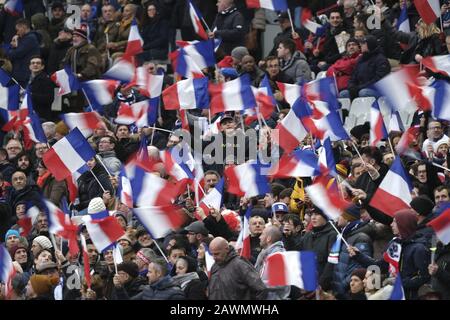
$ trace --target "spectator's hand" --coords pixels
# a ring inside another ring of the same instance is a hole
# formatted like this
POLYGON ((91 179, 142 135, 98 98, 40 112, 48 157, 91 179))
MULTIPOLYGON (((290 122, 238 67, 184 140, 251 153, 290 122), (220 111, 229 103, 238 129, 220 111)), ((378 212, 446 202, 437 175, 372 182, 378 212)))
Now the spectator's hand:
POLYGON ((360 200, 363 200, 367 198, 367 196, 366 192, 361 189, 354 189, 351 191, 353 196, 360 200))
POLYGON ((428 144, 426 149, 427 153, 430 158, 433 156, 434 152, 433 146, 430 144, 428 144))
POLYGON ((117 189, 119 183, 118 181, 118 177, 116 176, 110 176, 109 179, 114 189, 117 189))
POLYGON ((445 14, 448 8, 448 5, 447 4, 443 4, 441 7, 441 15, 445 14))
POLYGON ((201 220, 203 220, 207 217, 204 211, 201 207, 197 207, 196 209, 196 213, 197 213, 199 217, 200 215, 201 220))
POLYGON ((419 63, 423 60, 423 56, 419 54, 416 54, 415 57, 415 61, 419 63))
POLYGON ((348 252, 350 257, 354 257, 355 256, 360 252, 359 249, 355 248, 357 247, 352 246, 348 246, 347 249, 348 252))
POLYGON ((378 175, 378 171, 370 164, 366 162, 365 165, 366 170, 367 170, 372 177, 374 177, 378 175))
POLYGON ((293 31, 292 32, 292 38, 295 40, 300 38, 299 34, 297 32, 293 31))
POLYGON ((115 274, 113 278, 113 283, 116 288, 121 288, 122 286, 121 279, 120 281, 120 276, 117 274, 115 274))
POLYGON ((88 288, 86 291, 85 299, 88 300, 95 300, 97 299, 96 294, 96 292, 91 289, 88 288))
POLYGON ((163 126, 163 119, 160 115, 160 118, 159 116, 157 120, 159 125, 162 126, 163 126))
POLYGON ((23 273, 23 270, 19 263, 17 261, 13 261, 13 266, 16 272, 19 273, 23 273))
POLYGON ((66 259, 65 257, 60 250, 56 249, 55 252, 55 256, 59 264, 62 265, 63 262, 67 260, 66 259))
POLYGON ((318 66, 319 68, 324 67, 327 63, 324 61, 320 61, 318 64, 318 66))
POLYGON ((117 48, 117 44, 113 42, 111 42, 107 44, 106 47, 108 49, 113 49, 113 50, 117 48))
POLYGON ((13 36, 13 37, 10 43, 10 44, 12 48, 17 48, 18 44, 18 41, 19 37, 20 36, 17 35, 13 36))
POLYGON ((209 211, 211 216, 213 216, 216 220, 218 223, 222 217, 221 213, 219 211, 212 207, 209 207, 209 211))
POLYGON ((283 101, 284 99, 284 98, 281 92, 277 90, 276 92, 275 90, 274 96, 277 101, 283 101))
POLYGON ((432 276, 436 274, 438 270, 438 265, 434 263, 433 264, 429 264, 428 269, 430 275, 432 276))
POLYGON ((214 32, 208 32, 208 37, 210 38, 214 38, 215 36, 214 32))
POLYGON ((107 191, 104 192, 102 197, 103 199, 103 201, 105 204, 106 205, 111 201, 112 197, 110 193, 111 192, 107 190, 107 191))
POLYGON ((260 69, 265 70, 266 68, 266 61, 264 61, 263 59, 258 62, 258 66, 260 69))
POLYGON ((274 215, 270 220, 269 218, 270 223, 274 226, 278 227, 279 228, 281 227, 281 223, 280 222, 274 215))

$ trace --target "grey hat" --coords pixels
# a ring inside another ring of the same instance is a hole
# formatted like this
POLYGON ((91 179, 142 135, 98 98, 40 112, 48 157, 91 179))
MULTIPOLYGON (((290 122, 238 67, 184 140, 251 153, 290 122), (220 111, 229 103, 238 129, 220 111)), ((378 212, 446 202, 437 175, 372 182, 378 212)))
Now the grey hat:
POLYGON ((247 48, 242 46, 238 46, 240 47, 235 47, 231 52, 231 56, 239 61, 243 60, 242 59, 245 55, 249 55, 249 52, 247 48))
POLYGON ((209 232, 207 228, 205 227, 203 222, 199 221, 195 221, 185 228, 186 231, 188 232, 192 232, 196 234, 199 233, 203 235, 208 236, 209 232))
POLYGON ((38 275, 39 274, 47 270, 52 269, 58 269, 58 264, 54 262, 45 262, 47 263, 43 263, 38 266, 36 271, 37 271, 38 275))

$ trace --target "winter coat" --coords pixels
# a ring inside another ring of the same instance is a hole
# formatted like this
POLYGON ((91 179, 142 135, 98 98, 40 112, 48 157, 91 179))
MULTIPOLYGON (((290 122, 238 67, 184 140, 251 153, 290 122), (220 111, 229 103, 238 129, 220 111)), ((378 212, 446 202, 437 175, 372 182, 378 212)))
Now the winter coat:
POLYGON ((143 291, 144 287, 148 284, 148 281, 144 278, 143 278, 139 276, 135 278, 134 278, 126 283, 121 287, 119 288, 115 287, 115 290, 113 290, 113 300, 127 300, 127 297, 132 299, 134 297, 143 291))
POLYGON ((427 247, 430 248, 432 243, 432 238, 435 233, 433 229, 426 225, 434 218, 434 214, 429 214, 422 222, 418 224, 415 234, 418 238, 423 238, 425 242, 427 247))
POLYGON ((11 182, 11 177, 15 170, 15 169, 14 165, 8 162, 1 164, 0 165, 0 172, 3 176, 3 179, 6 181, 11 182))
POLYGON ((282 240, 286 251, 297 251, 299 250, 302 237, 303 236, 299 233, 286 237, 283 233, 283 237, 282 240))
POLYGON ((326 75, 330 77, 334 74, 336 77, 337 86, 339 91, 347 89, 349 80, 350 80, 352 73, 356 66, 358 62, 360 55, 359 53, 355 53, 354 55, 350 56, 346 55, 337 61, 332 65, 328 69, 326 75))
POLYGON ((21 86, 25 88, 27 84, 28 80, 30 76, 29 64, 32 56, 40 55, 40 47, 41 37, 37 32, 31 31, 26 34, 18 40, 18 46, 15 48, 11 48, 8 53, 8 56, 11 61, 13 65, 13 69, 12 76, 18 81, 21 86))
MULTIPOLYGON (((335 293, 337 293, 337 298, 346 294, 350 288, 349 286, 352 272, 356 269, 362 267, 356 260, 351 258, 347 250, 347 247, 342 241, 339 256, 339 262, 334 266, 333 273, 333 288, 335 293)), ((345 227, 342 233, 348 244, 355 247, 366 255, 371 256, 373 253, 372 242, 369 236, 363 232, 367 223, 359 222, 352 223, 345 227)))
POLYGON ((305 234, 302 239, 299 246, 301 251, 304 250, 314 251, 316 254, 317 260, 317 269, 319 277, 319 283, 323 286, 327 287, 327 286, 331 280, 332 274, 332 265, 329 265, 328 260, 328 255, 330 250, 336 239, 336 232, 332 226, 328 223, 323 226, 315 228, 311 231, 305 234))
POLYGON ((50 175, 45 181, 42 188, 41 189, 44 196, 44 197, 48 199, 57 206, 59 206, 62 198, 64 197, 68 198, 68 190, 65 181, 57 181, 53 175, 50 175))
POLYGON ((50 75, 57 71, 61 69, 62 65, 62 62, 67 53, 68 49, 72 47, 72 42, 71 40, 65 41, 61 41, 57 39, 55 39, 52 43, 50 50, 49 57, 48 55, 47 71, 50 75))
POLYGON ((33 30, 40 34, 41 38, 41 42, 40 47, 41 55, 44 59, 45 64, 47 65, 47 60, 52 42, 52 40, 47 30, 48 26, 48 19, 44 14, 40 13, 35 15, 31 18, 32 27, 33 25, 33 30))
POLYGON ((259 235, 255 236, 250 236, 251 255, 250 259, 248 260, 253 264, 255 264, 258 256, 262 249, 261 244, 260 246, 260 242, 259 235))
MULTIPOLYGON (((266 284, 268 283, 268 277, 266 272, 267 264, 267 257, 274 253, 281 252, 285 252, 286 250, 284 246, 282 241, 277 241, 261 251, 257 258, 257 260, 255 264, 255 268, 259 274, 263 282, 266 284)), ((290 290, 290 286, 278 286, 276 287, 271 287, 268 291, 268 299, 275 300, 285 299, 289 296, 290 290)))
POLYGON ((231 241, 235 236, 231 230, 223 217, 222 216, 218 222, 217 221, 213 216, 209 215, 203 220, 203 222, 205 226, 211 234, 215 237, 219 237, 219 236, 224 238, 228 241, 231 241))
POLYGON ((120 23, 117 38, 115 42, 117 46, 117 48, 111 50, 111 53, 124 52, 125 52, 126 47, 128 42, 129 35, 131 28, 132 19, 128 19, 130 20, 122 20, 120 23))
POLYGON ((118 140, 116 145, 115 148, 117 158, 121 161, 124 162, 134 153, 139 149, 139 139, 136 139, 132 137, 133 138, 125 138, 118 140))
POLYGON ((63 30, 65 22, 65 18, 59 19, 52 18, 48 26, 48 31, 52 40, 56 39, 57 38, 60 31, 63 30))
POLYGON ((31 95, 33 108, 37 113, 41 119, 45 121, 49 121, 53 120, 51 108, 52 104, 54 100, 54 91, 55 85, 44 71, 42 71, 37 75, 33 78, 30 79, 31 95))
POLYGON ((108 38, 108 43, 115 42, 117 41, 119 31, 119 27, 120 23, 116 21, 111 21, 107 23, 101 21, 98 26, 96 34, 93 42, 100 53, 102 54, 106 53, 106 49, 107 39, 108 38))
POLYGON ((72 70, 75 74, 81 74, 82 77, 79 80, 83 81, 96 79, 99 78, 103 70, 102 59, 99 52, 96 47, 90 44, 86 41, 83 41, 78 47, 72 46, 67 52, 65 57, 62 63, 62 67, 67 64, 71 66, 72 70))
POLYGON ((181 275, 177 275, 172 278, 173 283, 181 288, 185 294, 187 300, 207 300, 205 283, 201 281, 199 276, 197 272, 191 272, 181 275))
POLYGON ((311 81, 311 71, 308 63, 304 54, 297 50, 288 61, 282 60, 281 64, 281 71, 285 73, 288 76, 295 80, 296 83, 299 83, 300 81, 307 82, 311 81))
POLYGON ((390 66, 389 62, 382 52, 380 47, 376 47, 373 51, 367 53, 363 53, 361 57, 356 65, 351 77, 348 83, 349 90, 360 90, 368 87, 384 77, 390 72, 390 66))
MULTIPOLYGON (((273 56, 277 56, 277 50, 279 45, 281 41, 286 40, 293 40, 292 35, 292 29, 293 28, 289 27, 284 30, 278 33, 273 40, 273 47, 270 52, 269 55, 273 56)), ((299 34, 302 39, 306 39, 308 36, 308 32, 306 32, 304 28, 300 29, 295 29, 295 31, 299 34)))
POLYGON ((168 49, 168 21, 158 18, 156 18, 151 20, 146 24, 142 26, 141 36, 144 41, 143 50, 145 51, 139 56, 145 61, 156 59, 160 59, 162 60, 167 59, 168 49))
POLYGON ((438 291, 442 296, 443 300, 450 300, 450 245, 443 246, 440 242, 437 247, 436 253, 435 262, 438 266, 438 270, 436 274, 432 276, 431 280, 431 284, 434 290, 438 291))
POLYGON ((264 300, 267 295, 266 287, 262 281, 258 273, 253 266, 246 260, 237 255, 237 254, 231 246, 230 250, 224 262, 220 265, 216 263, 212 266, 210 280, 208 287, 208 296, 210 300, 249 300, 251 299, 264 300))
MULTIPOLYGON (((77 181, 78 187, 78 191, 80 203, 77 207, 77 210, 80 211, 87 208, 91 199, 103 196, 103 191, 101 187, 95 178, 89 170, 80 176, 77 181)), ((104 188, 108 191, 110 191, 110 195, 114 194, 114 190, 109 179, 108 175, 103 167, 98 163, 92 170, 104 188)))
POLYGON ((21 201, 30 202, 34 204, 38 204, 42 202, 42 197, 40 193, 40 191, 37 185, 27 185, 22 189, 20 190, 16 190, 12 187, 10 187, 10 192, 8 196, 7 203, 9 203, 11 207, 11 208, 15 208, 16 204, 21 201))
POLYGON ((247 27, 244 18, 240 12, 238 11, 236 7, 233 7, 228 10, 218 13, 215 20, 211 30, 217 29, 215 33, 216 38, 221 38, 222 40, 219 50, 223 51, 224 55, 230 55, 233 49, 238 46, 245 46, 245 36, 247 31, 247 27))
POLYGON ((347 31, 343 25, 336 28, 331 28, 330 26, 327 28, 325 38, 321 52, 319 56, 321 60, 325 61, 326 63, 330 65, 337 61, 337 60, 341 58, 341 53, 339 53, 339 49, 334 36, 338 35, 344 31, 347 31))
POLYGON ((122 166, 122 162, 116 157, 116 155, 115 151, 105 151, 103 152, 99 152, 98 154, 102 159, 103 162, 111 174, 114 176, 118 175, 122 166))
MULTIPOLYGON (((183 291, 182 291, 180 287, 175 285, 172 280, 168 275, 159 280, 155 283, 148 285, 143 288, 142 292, 131 298, 131 300, 185 300, 185 295, 183 291)), ((124 296, 124 299, 127 299, 127 296, 124 296)))

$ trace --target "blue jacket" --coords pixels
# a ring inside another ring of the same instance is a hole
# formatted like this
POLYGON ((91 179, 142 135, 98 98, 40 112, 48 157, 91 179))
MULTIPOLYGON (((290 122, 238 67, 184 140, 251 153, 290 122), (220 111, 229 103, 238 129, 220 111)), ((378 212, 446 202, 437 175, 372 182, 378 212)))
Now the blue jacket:
POLYGON ((19 39, 17 48, 11 48, 8 53, 8 56, 12 62, 13 68, 12 76, 17 80, 22 87, 26 88, 30 75, 29 64, 32 56, 36 55, 40 55, 40 46, 41 36, 37 32, 31 31, 19 39))
MULTIPOLYGON (((161 279, 155 283, 144 287, 144 289, 142 292, 131 298, 131 300, 185 300, 185 295, 179 286, 174 285, 173 280, 168 276, 161 279)), ((126 299, 125 295, 122 299, 126 299)))

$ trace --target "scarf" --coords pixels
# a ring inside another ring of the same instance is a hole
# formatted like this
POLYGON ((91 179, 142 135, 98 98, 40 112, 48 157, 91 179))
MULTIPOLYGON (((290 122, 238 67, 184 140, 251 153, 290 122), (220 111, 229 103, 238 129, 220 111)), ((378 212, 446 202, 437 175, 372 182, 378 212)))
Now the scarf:
POLYGON ((399 238, 395 237, 396 238, 392 239, 383 255, 383 259, 387 262, 389 263, 389 271, 390 275, 395 277, 398 274, 399 270, 399 263, 401 255, 402 247, 399 238))
MULTIPOLYGON (((341 234, 338 234, 336 240, 332 246, 329 253, 327 260, 329 263, 334 264, 338 264, 339 262, 340 250, 341 252, 342 239, 341 234)), ((354 230, 359 227, 362 222, 360 220, 356 220, 346 225, 342 231, 342 236, 345 236, 344 237, 349 234, 352 230, 354 230)))
POLYGON ((174 284, 180 286, 183 291, 186 287, 192 280, 199 279, 197 272, 190 272, 190 273, 179 275, 177 275, 173 277, 172 278, 174 284))
POLYGON ((46 182, 47 178, 51 176, 51 172, 49 171, 48 171, 43 175, 38 177, 37 181, 37 185, 42 189, 45 182, 46 182))

